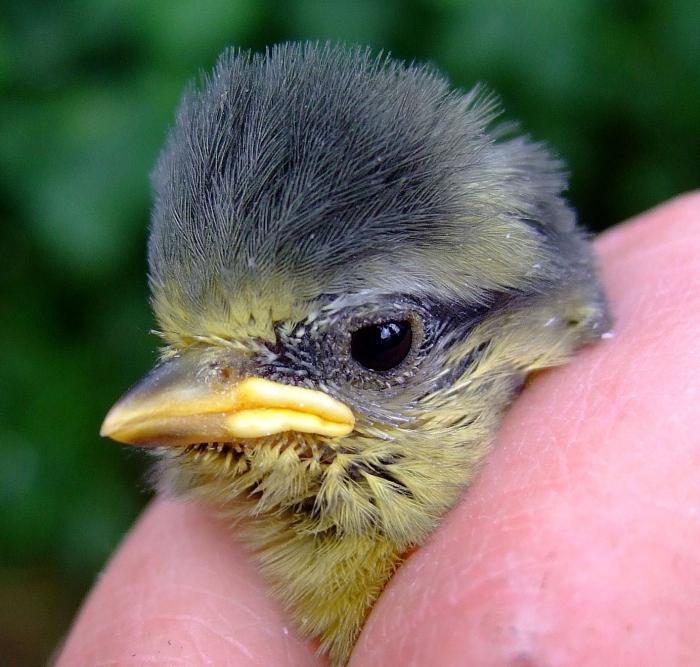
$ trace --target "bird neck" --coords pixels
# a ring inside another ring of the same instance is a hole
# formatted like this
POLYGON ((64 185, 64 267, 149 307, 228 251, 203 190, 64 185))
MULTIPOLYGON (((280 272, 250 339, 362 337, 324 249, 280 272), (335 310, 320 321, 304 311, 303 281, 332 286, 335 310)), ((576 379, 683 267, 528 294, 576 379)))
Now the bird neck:
MULTIPOLYGON (((372 534, 339 535, 334 531, 326 531, 316 534, 305 532, 287 516, 268 515, 242 521, 239 528, 242 539, 252 549, 264 575, 272 584, 275 597, 281 601, 303 634, 320 638, 320 650, 328 654, 334 667, 345 665, 369 611, 390 577, 401 562, 401 554, 397 546, 380 533, 372 534)), ((238 521, 246 511, 239 507, 224 511, 226 518, 238 521)))

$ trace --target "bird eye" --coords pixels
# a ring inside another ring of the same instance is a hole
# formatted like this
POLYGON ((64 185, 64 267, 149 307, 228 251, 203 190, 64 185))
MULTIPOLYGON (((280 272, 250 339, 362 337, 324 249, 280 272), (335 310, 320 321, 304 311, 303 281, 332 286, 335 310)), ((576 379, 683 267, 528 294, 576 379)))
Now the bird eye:
POLYGON ((386 371, 398 366, 406 357, 411 349, 412 341, 412 331, 410 321, 388 321, 363 327, 352 333, 350 350, 353 358, 363 366, 369 369, 377 371, 386 371))

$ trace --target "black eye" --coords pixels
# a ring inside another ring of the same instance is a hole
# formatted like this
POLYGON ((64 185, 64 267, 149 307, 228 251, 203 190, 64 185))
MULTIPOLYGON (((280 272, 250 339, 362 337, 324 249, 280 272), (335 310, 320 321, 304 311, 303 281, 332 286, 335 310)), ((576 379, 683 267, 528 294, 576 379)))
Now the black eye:
POLYGON ((411 324, 407 321, 389 321, 364 327, 352 333, 351 342, 351 354, 353 358, 366 368, 377 371, 386 371, 399 365, 406 357, 411 349, 412 339, 411 324))

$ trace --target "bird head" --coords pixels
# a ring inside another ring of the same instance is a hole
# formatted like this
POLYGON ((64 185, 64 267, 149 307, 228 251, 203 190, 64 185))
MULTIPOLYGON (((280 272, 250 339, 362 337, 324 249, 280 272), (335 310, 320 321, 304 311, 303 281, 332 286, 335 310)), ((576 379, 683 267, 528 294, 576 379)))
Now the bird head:
POLYGON ((153 448, 164 487, 225 503, 245 503, 250 515, 285 514, 305 530, 354 534, 378 531, 404 548, 421 540, 470 479, 487 448, 500 415, 531 370, 562 362, 577 346, 602 334, 607 316, 587 244, 561 194, 565 184, 560 165, 543 147, 494 124, 498 105, 479 88, 467 93, 451 90, 444 79, 425 67, 405 65, 360 49, 312 45, 282 45, 260 56, 230 49, 220 59, 212 75, 186 93, 153 177, 155 199, 149 243, 149 275, 153 306, 164 344, 159 365, 111 408, 101 433, 126 443, 153 448))

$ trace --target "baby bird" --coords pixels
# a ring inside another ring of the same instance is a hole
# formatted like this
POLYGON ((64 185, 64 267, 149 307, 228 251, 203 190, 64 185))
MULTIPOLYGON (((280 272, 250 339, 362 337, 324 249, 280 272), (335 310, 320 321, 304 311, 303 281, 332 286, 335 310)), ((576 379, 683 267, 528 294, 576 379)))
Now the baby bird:
POLYGON ((153 175, 154 203, 148 250, 152 304, 164 343, 159 364, 113 406, 103 423, 102 435, 150 449, 156 457, 158 485, 164 492, 207 501, 235 525, 236 535, 250 546, 275 595, 285 605, 301 633, 317 637, 334 666, 345 664, 370 608, 407 551, 424 541, 473 477, 487 451, 502 414, 530 372, 565 362, 577 347, 600 338, 609 321, 588 242, 563 197, 562 165, 541 145, 513 134, 512 125, 494 125, 498 105, 478 87, 468 93, 452 90, 439 73, 362 50, 330 45, 286 44, 258 54, 228 49, 200 87, 187 90, 153 175))

